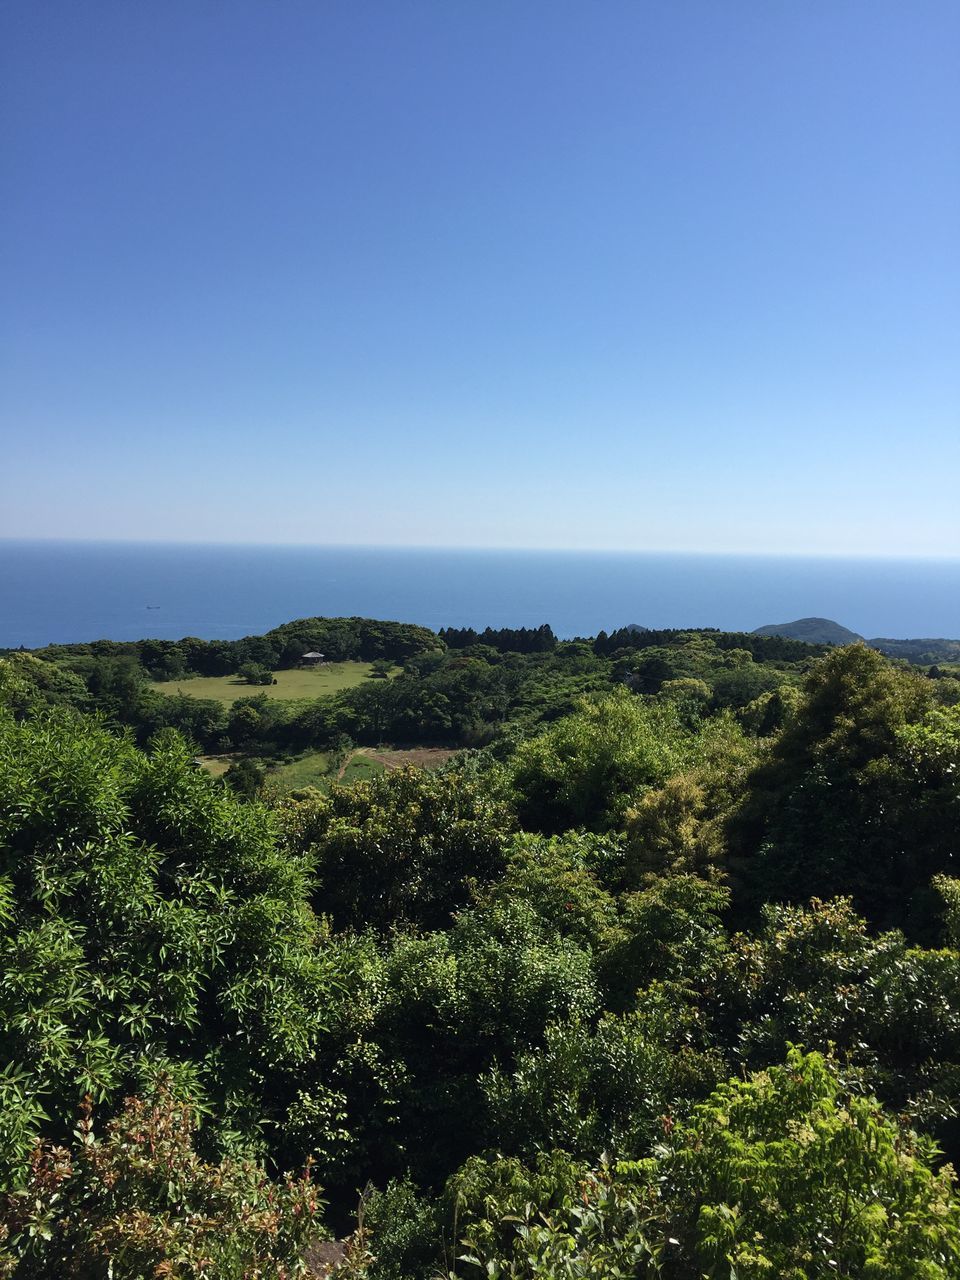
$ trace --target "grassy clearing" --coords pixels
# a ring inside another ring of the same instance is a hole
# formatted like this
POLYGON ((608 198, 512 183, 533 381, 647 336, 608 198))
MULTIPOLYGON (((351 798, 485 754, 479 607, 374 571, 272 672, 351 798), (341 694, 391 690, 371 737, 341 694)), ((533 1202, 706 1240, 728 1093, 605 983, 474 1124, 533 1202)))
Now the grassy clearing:
MULTIPOLYGON (((453 750, 441 748, 394 749, 385 748, 356 748, 351 751, 336 774, 331 772, 332 760, 330 753, 319 751, 307 752, 295 759, 270 765, 267 774, 268 782, 287 792, 311 786, 325 791, 332 781, 348 784, 369 779, 377 774, 406 765, 413 765, 425 768, 436 768, 454 754, 453 750)), ((204 768, 214 777, 221 777, 238 758, 236 754, 199 756, 204 768)))
POLYGON ((306 754, 294 760, 271 767, 268 776, 270 782, 278 784, 284 789, 294 790, 309 786, 316 787, 325 786, 329 780, 330 757, 328 753, 316 751, 306 754))
POLYGON ((162 693, 173 695, 182 694, 201 699, 215 699, 229 705, 239 698, 264 694, 268 697, 289 700, 323 697, 358 685, 370 678, 371 664, 360 662, 340 662, 313 668, 283 670, 275 673, 276 684, 265 686, 249 685, 232 675, 219 677, 198 677, 193 679, 156 682, 151 687, 162 693))
POLYGON ((436 769, 457 753, 455 749, 431 747, 416 747, 405 749, 377 748, 371 750, 370 756, 389 770, 411 765, 427 769, 436 769))
POLYGON ((339 781, 343 783, 350 783, 367 780, 379 773, 383 772, 383 765, 371 756, 359 752, 351 756, 339 781))
POLYGON ((294 760, 270 767, 267 780, 285 790, 295 790, 310 786, 324 789, 333 781, 348 783, 363 780, 383 771, 384 765, 361 750, 356 750, 349 755, 339 776, 331 772, 331 757, 327 752, 308 752, 294 760))
POLYGON ((209 755, 197 757, 205 770, 213 777, 220 777, 224 775, 236 758, 231 755, 209 755))
POLYGON ((355 748, 349 754, 336 775, 331 770, 332 761, 329 753, 317 751, 306 753, 296 759, 272 766, 269 771, 267 780, 285 790, 295 790, 310 786, 325 789, 334 781, 346 784, 369 779, 377 774, 406 765, 414 765, 425 768, 436 768, 455 753, 450 749, 432 748, 393 749, 389 748, 355 748))

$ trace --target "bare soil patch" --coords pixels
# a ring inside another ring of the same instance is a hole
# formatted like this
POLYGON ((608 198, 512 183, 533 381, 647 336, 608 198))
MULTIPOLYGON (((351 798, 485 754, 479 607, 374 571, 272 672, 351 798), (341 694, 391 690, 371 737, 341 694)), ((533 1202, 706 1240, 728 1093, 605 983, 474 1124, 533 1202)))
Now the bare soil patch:
POLYGON ((350 761, 359 756, 364 756, 382 766, 388 772, 404 766, 413 766, 429 769, 437 768, 457 753, 453 748, 432 747, 400 748, 376 748, 362 747, 356 749, 347 756, 339 771, 338 778, 342 779, 350 761))
POLYGON ((385 748, 371 749, 367 752, 371 757, 381 763, 386 769, 391 770, 408 765, 412 765, 428 769, 437 768, 456 754, 455 749, 435 747, 422 747, 406 749, 389 749, 385 748))

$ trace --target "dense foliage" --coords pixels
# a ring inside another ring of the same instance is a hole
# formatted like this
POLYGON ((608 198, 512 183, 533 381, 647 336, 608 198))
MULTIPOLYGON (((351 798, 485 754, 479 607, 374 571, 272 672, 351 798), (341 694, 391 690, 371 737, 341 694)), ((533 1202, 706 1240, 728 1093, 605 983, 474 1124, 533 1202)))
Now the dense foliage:
POLYGON ((162 1085, 151 1103, 129 1098, 120 1116, 110 1122, 102 1138, 94 1129, 89 1101, 84 1102, 72 1149, 45 1143, 34 1150, 24 1188, 5 1197, 6 1248, 0 1247, 0 1275, 83 1280, 100 1275, 174 1276, 199 1280, 212 1275, 221 1280, 283 1280, 303 1273, 306 1252, 315 1239, 321 1202, 308 1175, 276 1185, 253 1162, 225 1159, 214 1164, 203 1161, 193 1149, 194 1113, 189 1105, 176 1102, 162 1085))
POLYGON ((309 618, 286 623, 260 636, 250 636, 237 640, 206 641, 192 636, 176 641, 148 639, 132 642, 100 640, 81 644, 52 645, 36 651, 39 656, 87 673, 102 659, 119 660, 134 665, 156 679, 179 679, 195 675, 215 676, 236 673, 247 663, 273 670, 296 665, 307 652, 320 651, 330 661, 353 659, 368 661, 385 657, 399 662, 437 647, 437 636, 417 625, 357 618, 309 618))
POLYGON ((231 654, 253 677, 309 647, 402 663, 401 674, 298 705, 254 695, 226 707, 150 689, 170 650, 93 645, 0 658, 0 1273, 13 1277, 296 1276, 324 1255, 352 1280, 434 1280, 438 1277, 876 1278, 946 1280, 960 1273, 960 1207, 949 1157, 960 1152, 960 707, 949 672, 931 676, 858 644, 826 652, 779 637, 631 630, 590 641, 558 641, 546 631, 430 634, 395 624, 321 620, 291 624, 231 654), (435 772, 403 767, 365 782, 283 794, 262 788, 265 751, 348 741, 437 742, 464 749, 435 772), (198 768, 195 748, 228 742, 234 757, 227 785, 198 768))

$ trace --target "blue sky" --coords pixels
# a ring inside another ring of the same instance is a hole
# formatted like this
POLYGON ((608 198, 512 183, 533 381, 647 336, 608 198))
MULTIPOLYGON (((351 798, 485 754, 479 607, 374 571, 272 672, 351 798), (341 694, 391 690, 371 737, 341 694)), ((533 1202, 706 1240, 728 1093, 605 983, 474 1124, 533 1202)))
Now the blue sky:
POLYGON ((787 3, 776 0, 386 2, 157 0, 137 4, 8 0, 0 12, 0 269, 1 531, 2 535, 326 543, 960 554, 960 7, 952 0, 787 3))

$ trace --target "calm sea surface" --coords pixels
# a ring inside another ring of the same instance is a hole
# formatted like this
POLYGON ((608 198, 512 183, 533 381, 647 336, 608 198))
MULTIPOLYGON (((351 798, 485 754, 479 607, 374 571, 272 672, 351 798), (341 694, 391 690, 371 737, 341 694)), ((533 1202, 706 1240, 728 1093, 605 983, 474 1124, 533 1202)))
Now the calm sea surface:
POLYGON ((232 638, 259 633, 297 617, 358 615, 438 626, 529 626, 549 622, 560 636, 587 635, 633 622, 649 626, 711 626, 738 631, 806 616, 829 617, 868 637, 960 637, 960 560, 802 558, 652 553, 601 553, 211 546, 0 541, 0 647, 112 638, 232 638))

